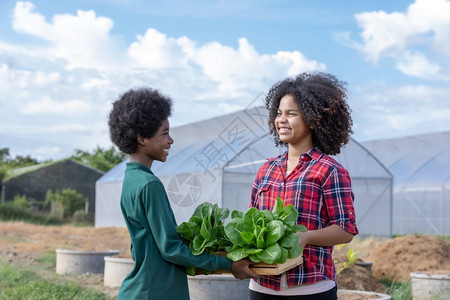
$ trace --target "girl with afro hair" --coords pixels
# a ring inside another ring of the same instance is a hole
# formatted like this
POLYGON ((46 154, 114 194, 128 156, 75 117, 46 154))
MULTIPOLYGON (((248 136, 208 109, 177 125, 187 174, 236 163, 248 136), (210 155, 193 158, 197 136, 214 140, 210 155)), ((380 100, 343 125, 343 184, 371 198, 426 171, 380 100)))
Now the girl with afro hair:
POLYGON ((258 170, 252 189, 250 207, 272 210, 277 197, 283 199, 285 205, 292 204, 299 210, 297 223, 306 226, 308 230, 304 232, 298 232, 300 245, 303 250, 303 263, 278 276, 262 276, 256 280, 251 280, 249 286, 252 300, 269 299, 337 299, 336 271, 332 256, 333 246, 350 242, 357 233, 353 203, 354 197, 348 171, 330 156, 340 153, 340 149, 349 141, 352 123, 349 106, 346 101, 346 90, 343 83, 330 74, 322 73, 304 73, 292 78, 288 78, 273 85, 266 97, 266 107, 269 112, 268 124, 270 132, 274 137, 276 146, 283 145, 287 147, 287 151, 280 156, 268 159, 258 170))
POLYGON ((121 151, 129 155, 123 182, 120 205, 131 240, 131 254, 135 264, 133 270, 126 276, 119 290, 118 299, 162 299, 185 300, 189 299, 189 293, 185 266, 190 266, 208 270, 230 270, 237 279, 259 277, 249 269, 249 261, 245 260, 234 262, 225 257, 203 253, 197 256, 193 255, 188 246, 182 242, 181 238, 176 231, 177 224, 165 190, 161 182, 151 171, 153 161, 166 161, 171 146, 174 142, 169 133, 170 128, 168 118, 171 114, 172 106, 172 100, 155 90, 148 88, 127 91, 115 102, 109 116, 109 126, 111 140, 121 151))

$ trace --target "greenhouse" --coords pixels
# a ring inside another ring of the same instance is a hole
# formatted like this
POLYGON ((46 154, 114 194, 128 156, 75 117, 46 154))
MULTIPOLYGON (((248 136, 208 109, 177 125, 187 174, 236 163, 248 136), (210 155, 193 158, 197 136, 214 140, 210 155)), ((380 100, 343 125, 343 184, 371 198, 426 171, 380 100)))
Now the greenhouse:
MULTIPOLYGON (((178 223, 188 220, 197 206, 201 203, 207 201, 229 209, 245 211, 249 205, 251 189, 258 168, 264 163, 266 158, 277 156, 286 150, 281 147, 275 147, 273 137, 267 133, 267 110, 263 107, 254 107, 233 113, 194 123, 172 128, 171 135, 175 139, 166 163, 153 162, 152 171, 160 178, 166 189, 173 210, 178 223)), ((358 227, 362 235, 391 236, 392 232, 392 177, 388 170, 369 152, 356 141, 352 140, 336 158, 350 172, 355 199, 355 205, 358 227)), ((125 163, 122 162, 99 179, 96 184, 96 214, 95 227, 125 226, 120 210, 120 195, 125 163)))
POLYGON ((450 229, 450 174, 450 132, 435 133, 411 136, 400 138, 369 141, 362 144, 369 150, 378 157, 394 176, 393 189, 393 234, 413 234, 417 233, 439 235, 450 235, 450 229))
POLYGON ((95 211, 95 187, 96 181, 104 175, 104 172, 78 162, 70 159, 65 159, 60 161, 44 163, 16 169, 2 182, 1 197, 1 202, 12 201, 16 195, 25 196, 38 207, 44 203, 47 191, 61 191, 64 189, 72 189, 81 194, 89 201, 85 211, 93 214, 95 211))

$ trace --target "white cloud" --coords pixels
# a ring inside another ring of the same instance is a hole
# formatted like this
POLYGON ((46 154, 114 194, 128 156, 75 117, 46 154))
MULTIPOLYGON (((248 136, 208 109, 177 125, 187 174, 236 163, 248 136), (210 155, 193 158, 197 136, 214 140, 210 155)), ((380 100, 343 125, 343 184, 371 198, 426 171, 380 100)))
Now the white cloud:
POLYGON ((34 99, 28 103, 20 110, 25 114, 49 114, 72 115, 85 114, 91 110, 91 105, 86 102, 78 100, 72 100, 63 102, 51 99, 47 97, 38 101, 34 99))
POLYGON ((297 51, 289 52, 284 51, 280 51, 274 56, 275 60, 279 60, 283 62, 286 66, 290 66, 288 69, 288 76, 293 76, 298 74, 302 72, 315 71, 326 71, 326 65, 318 62, 314 60, 308 60, 301 52, 297 51))
POLYGON ((426 56, 421 53, 410 53, 407 50, 397 64, 397 68, 405 74, 408 75, 426 79, 427 78, 433 78, 437 74, 439 74, 440 66, 436 64, 429 61, 426 56))
POLYGON ((266 54, 259 54, 249 42, 244 38, 239 38, 239 49, 234 49, 216 42, 211 43, 199 48, 195 56, 195 61, 203 70, 206 75, 219 83, 218 91, 220 96, 227 94, 232 97, 245 97, 254 96, 247 93, 240 93, 237 91, 244 91, 250 87, 258 89, 266 88, 266 83, 263 79, 269 77, 271 82, 306 71, 319 70, 325 70, 325 65, 313 60, 309 60, 301 53, 297 51, 289 52, 278 52, 272 55, 266 54))
POLYGON ((245 38, 239 39, 239 45, 237 49, 216 42, 200 45, 186 37, 173 38, 152 28, 147 29, 144 35, 137 35, 137 40, 127 47, 121 43, 120 39, 111 36, 110 32, 114 24, 111 19, 99 16, 93 11, 77 11, 77 15, 63 14, 54 16, 50 22, 37 12, 33 4, 28 2, 17 2, 13 16, 13 28, 18 32, 38 37, 49 42, 48 49, 33 50, 33 56, 43 52, 45 57, 58 57, 64 64, 59 66, 69 72, 80 68, 94 69, 102 72, 102 78, 96 80, 92 78, 83 83, 82 88, 89 89, 110 85, 115 86, 119 78, 127 77, 130 82, 149 81, 136 78, 137 70, 148 70, 147 75, 157 81, 150 81, 154 84, 162 80, 156 76, 160 70, 166 71, 173 81, 191 81, 201 85, 210 87, 208 94, 198 95, 197 98, 229 98, 250 97, 276 80, 305 71, 326 70, 325 64, 310 60, 298 51, 287 52, 283 51, 273 54, 259 54, 245 38), (181 77, 180 70, 184 70, 181 77))
POLYGON ((58 124, 55 124, 51 126, 44 128, 43 126, 42 130, 47 130, 51 132, 63 132, 61 133, 68 132, 89 133, 93 131, 93 128, 89 125, 85 125, 78 123, 62 123, 58 124))
POLYGON ((13 27, 17 32, 36 36, 50 43, 49 52, 57 57, 64 59, 67 63, 66 68, 70 70, 77 68, 109 69, 112 64, 115 69, 119 67, 126 57, 121 53, 120 44, 109 33, 114 24, 113 21, 105 17, 97 17, 94 11, 77 11, 77 16, 66 14, 54 16, 51 23, 46 22, 45 18, 38 13, 34 12, 35 8, 33 4, 29 2, 17 2, 14 10, 13 19, 13 27))
POLYGON ((58 153, 62 150, 61 147, 55 146, 44 146, 42 147, 38 147, 33 150, 39 158, 42 155, 47 156, 50 154, 55 154, 53 155, 60 154, 58 153))
MULTIPOLYGON (((22 136, 28 136, 33 139, 37 141, 42 139, 43 141, 53 139, 51 134, 56 133, 63 135, 61 136, 67 135, 80 134, 89 134, 94 131, 94 127, 89 124, 85 124, 56 121, 51 123, 50 125, 44 123, 44 122, 32 124, 31 128, 29 123, 23 124, 1 123, 0 134, 9 134, 13 133, 22 136)), ((69 137, 67 140, 59 139, 58 142, 63 143, 70 144, 74 143, 73 139, 69 137)))
POLYGON ((168 37, 164 34, 150 28, 146 32, 144 36, 138 35, 137 37, 138 41, 131 44, 128 50, 129 56, 134 59, 136 66, 143 68, 157 69, 172 68, 188 68, 188 57, 186 57, 186 51, 184 51, 184 47, 186 44, 186 39, 177 39, 168 37))
POLYGON ((361 51, 362 47, 362 45, 358 42, 352 39, 351 36, 351 32, 347 31, 343 32, 337 32, 333 34, 334 38, 338 43, 347 47, 350 48, 360 51, 361 51))
POLYGON ((389 57, 398 61, 397 68, 406 75, 424 78, 437 78, 444 75, 443 79, 449 79, 449 68, 437 67, 440 65, 449 66, 450 52, 450 46, 448 42, 448 36, 450 36, 450 2, 446 0, 416 0, 404 13, 400 12, 387 13, 383 11, 358 13, 354 16, 362 30, 361 35, 363 43, 360 50, 369 61, 376 63, 382 57, 389 57))
POLYGON ((21 33, 25 33, 41 37, 42 38, 46 38, 50 35, 47 34, 51 31, 51 26, 46 23, 44 16, 36 13, 31 13, 35 8, 33 4, 29 2, 21 2, 17 2, 14 11, 13 24, 13 29, 21 33))
POLYGON ((442 88, 436 88, 424 85, 389 86, 378 83, 371 86, 360 87, 356 89, 350 101, 353 112, 353 116, 355 124, 355 132, 356 136, 363 136, 367 139, 377 138, 381 136, 385 138, 399 136, 411 135, 419 133, 434 132, 446 127, 450 113, 450 104, 448 100, 450 97, 450 91, 442 88), (364 124, 364 126, 357 126, 360 124, 364 124))
POLYGON ((0 91, 5 93, 13 87, 21 89, 19 94, 25 90, 29 90, 45 88, 56 84, 60 84, 64 82, 63 78, 59 72, 29 71, 28 70, 14 69, 10 68, 6 63, 0 63, 0 79, 3 84, 0 87, 0 91))
POLYGON ((406 16, 400 13, 395 13, 389 14, 383 11, 376 12, 370 12, 358 14, 355 16, 359 25, 363 30, 361 34, 364 44, 361 50, 368 59, 373 62, 378 62, 380 55, 398 55, 406 49, 408 45, 408 37, 415 33, 414 32, 406 16))
POLYGON ((33 85, 39 88, 44 88, 47 86, 49 86, 62 81, 61 74, 57 72, 52 72, 48 73, 41 71, 37 71, 36 73, 35 71, 35 76, 31 78, 31 81, 33 85))
POLYGON ((81 87, 84 89, 89 90, 105 87, 107 87, 111 86, 111 81, 107 78, 87 78, 81 87))
POLYGON ((131 44, 128 50, 128 54, 135 62, 135 66, 144 67, 150 69, 166 69, 173 68, 176 73, 181 69, 191 72, 191 76, 202 77, 213 84, 217 82, 217 87, 213 92, 202 96, 218 98, 249 97, 248 88, 255 90, 265 88, 265 83, 262 79, 266 77, 277 79, 307 71, 327 69, 324 64, 313 60, 308 60, 300 51, 286 52, 279 52, 273 55, 265 54, 259 54, 245 38, 240 38, 238 50, 215 41, 201 46, 185 37, 176 39, 167 36, 154 29, 148 29, 144 36, 138 36, 138 41, 131 44))
POLYGON ((240 38, 236 48, 213 41, 201 44, 186 36, 178 37, 170 36, 153 28, 145 28, 141 34, 136 33, 136 40, 127 45, 121 37, 111 35, 114 21, 91 10, 87 11, 78 10, 75 14, 58 14, 46 19, 31 2, 17 2, 12 15, 12 26, 15 32, 22 35, 20 46, 5 40, 0 41, 0 123, 0 131, 28 136, 31 129, 39 140, 56 140, 60 143, 96 146, 96 142, 107 143, 109 139, 106 128, 106 122, 111 102, 127 89, 142 86, 151 86, 174 98, 175 106, 173 125, 177 125, 212 117, 246 107, 259 94, 266 91, 276 81, 301 72, 327 69, 323 63, 308 58, 299 51, 281 51, 274 53, 259 53, 245 37, 240 38), (193 101, 197 109, 192 110, 193 101))

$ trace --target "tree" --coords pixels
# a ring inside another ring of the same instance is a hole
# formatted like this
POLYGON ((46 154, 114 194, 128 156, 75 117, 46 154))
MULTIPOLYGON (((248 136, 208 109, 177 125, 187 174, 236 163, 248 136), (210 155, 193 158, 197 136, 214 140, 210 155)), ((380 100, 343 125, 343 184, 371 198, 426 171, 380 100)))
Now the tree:
POLYGON ((4 162, 8 159, 9 155, 9 148, 1 148, 0 151, 0 162, 4 162))
POLYGON ((113 167, 125 159, 126 155, 116 150, 112 145, 109 149, 105 150, 97 146, 97 148, 90 153, 90 152, 78 149, 74 151, 76 152, 70 158, 81 163, 85 164, 97 169, 105 172, 110 170, 113 167))
POLYGON ((29 166, 32 165, 39 164, 39 162, 37 159, 33 158, 29 155, 25 156, 17 155, 14 159, 10 159, 8 162, 8 163, 12 168, 16 168, 29 166))
POLYGON ((24 167, 36 164, 40 162, 36 159, 31 157, 30 155, 24 156, 19 155, 14 158, 10 158, 9 148, 1 148, 0 151, 0 165, 6 165, 11 169, 17 168, 20 167, 24 167))
POLYGON ((10 171, 16 168, 24 167, 37 164, 40 162, 36 159, 35 159, 28 155, 26 156, 17 156, 14 158, 10 158, 9 148, 0 148, 0 193, 1 191, 1 183, 7 176, 10 171))

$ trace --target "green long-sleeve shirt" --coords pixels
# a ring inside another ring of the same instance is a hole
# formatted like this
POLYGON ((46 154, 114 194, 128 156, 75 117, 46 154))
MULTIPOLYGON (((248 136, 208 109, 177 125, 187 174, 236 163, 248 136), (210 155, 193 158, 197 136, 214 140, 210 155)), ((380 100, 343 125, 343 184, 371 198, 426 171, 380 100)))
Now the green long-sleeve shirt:
POLYGON ((178 300, 189 299, 189 293, 185 266, 193 266, 208 270, 231 270, 231 260, 215 255, 202 254, 198 256, 194 256, 187 245, 183 244, 181 239, 176 230, 177 224, 166 193, 161 181, 156 177, 148 167, 136 162, 128 162, 126 168, 121 197, 121 208, 131 239, 131 252, 135 265, 130 274, 124 279, 119 292, 118 299, 171 299, 178 300))

